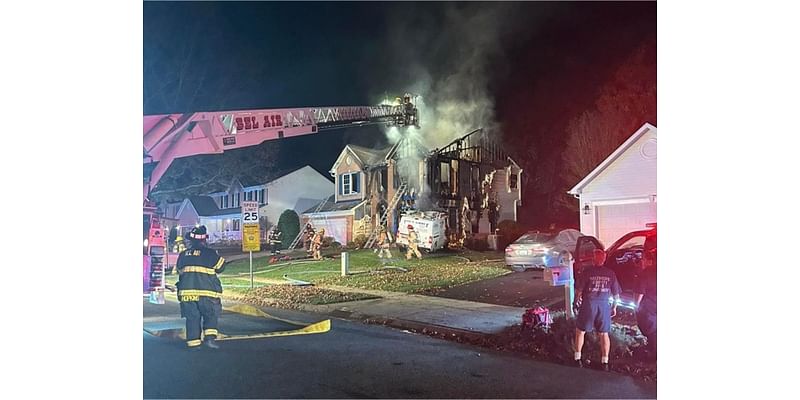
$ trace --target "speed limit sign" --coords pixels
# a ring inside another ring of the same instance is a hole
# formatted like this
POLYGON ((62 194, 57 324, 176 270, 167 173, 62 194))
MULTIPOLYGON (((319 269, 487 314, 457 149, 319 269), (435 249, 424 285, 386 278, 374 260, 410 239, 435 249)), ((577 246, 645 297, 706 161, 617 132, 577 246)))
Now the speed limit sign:
POLYGON ((242 209, 242 223, 245 225, 259 225, 258 205, 258 201, 241 201, 242 209))

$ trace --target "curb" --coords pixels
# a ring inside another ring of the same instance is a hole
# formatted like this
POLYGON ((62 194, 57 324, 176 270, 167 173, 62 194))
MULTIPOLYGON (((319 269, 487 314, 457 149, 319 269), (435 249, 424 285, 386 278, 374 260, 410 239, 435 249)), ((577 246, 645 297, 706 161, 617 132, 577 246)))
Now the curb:
POLYGON ((319 315, 372 325, 382 325, 391 327, 397 329, 405 330, 428 335, 437 336, 441 334, 445 336, 464 338, 470 340, 478 340, 494 336, 494 334, 468 330, 440 325, 379 315, 372 315, 359 313, 337 309, 329 311, 322 311, 311 305, 305 305, 300 308, 300 311, 312 313, 319 315))

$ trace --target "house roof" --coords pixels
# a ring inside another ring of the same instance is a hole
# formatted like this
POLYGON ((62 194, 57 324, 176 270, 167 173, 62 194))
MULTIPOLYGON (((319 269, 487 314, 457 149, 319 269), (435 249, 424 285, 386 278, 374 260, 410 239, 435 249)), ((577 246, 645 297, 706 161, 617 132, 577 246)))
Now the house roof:
POLYGON ((203 217, 227 215, 241 214, 241 207, 222 209, 219 208, 211 197, 207 196, 189 196, 187 199, 193 206, 199 216, 203 217))
POLYGON ((358 206, 366 201, 361 199, 348 201, 344 201, 336 203, 334 194, 327 199, 327 203, 318 211, 317 208, 321 202, 316 203, 316 204, 303 212, 303 214, 309 214, 318 212, 344 211, 352 209, 358 206))
MULTIPOLYGON (((310 165, 304 165, 297 167, 286 168, 280 169, 271 169, 258 177, 250 176, 243 176, 237 179, 242 186, 244 188, 250 188, 260 186, 265 186, 274 181, 288 175, 307 167, 318 173, 327 179, 332 181, 332 178, 326 173, 318 170, 310 165)), ((235 178, 229 185, 220 185, 214 186, 214 190, 208 193, 208 195, 227 193, 230 188, 237 180, 235 178)))
POLYGON ((383 163, 386 159, 387 154, 391 151, 392 147, 388 147, 383 149, 370 149, 363 147, 355 145, 347 145, 346 148, 348 148, 356 155, 363 165, 368 166, 374 166, 383 163))
POLYGON ((585 187, 617 159, 640 138, 649 131, 656 133, 656 127, 649 123, 645 123, 630 137, 592 171, 571 189, 566 193, 571 194, 580 194, 584 187, 585 187))

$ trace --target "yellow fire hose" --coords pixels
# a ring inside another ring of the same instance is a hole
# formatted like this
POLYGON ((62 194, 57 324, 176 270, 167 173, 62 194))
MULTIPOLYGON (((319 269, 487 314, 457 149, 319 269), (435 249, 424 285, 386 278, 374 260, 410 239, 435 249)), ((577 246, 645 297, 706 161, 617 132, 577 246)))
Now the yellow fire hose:
MULTIPOLYGON (((220 331, 216 339, 220 341, 229 340, 254 339, 287 336, 313 334, 324 333, 329 331, 331 327, 330 319, 311 324, 285 319, 271 315, 256 307, 244 304, 237 304, 232 306, 223 307, 223 310, 233 312, 239 314, 276 320, 293 325, 303 327, 298 329, 283 331, 278 331, 254 334, 242 335, 226 335, 220 331)), ((143 330, 153 336, 164 338, 177 339, 185 340, 185 328, 172 329, 160 330, 155 331, 146 329, 143 330)))

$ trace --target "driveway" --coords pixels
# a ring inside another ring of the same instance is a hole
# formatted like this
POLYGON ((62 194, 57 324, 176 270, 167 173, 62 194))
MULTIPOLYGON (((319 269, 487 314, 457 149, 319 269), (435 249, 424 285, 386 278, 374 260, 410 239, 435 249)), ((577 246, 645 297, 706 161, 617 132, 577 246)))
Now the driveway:
POLYGON ((543 280, 543 270, 529 270, 524 272, 515 272, 499 277, 453 287, 425 294, 441 297, 487 303, 499 305, 530 308, 539 305, 548 307, 551 311, 564 310, 564 287, 552 287, 543 280))

